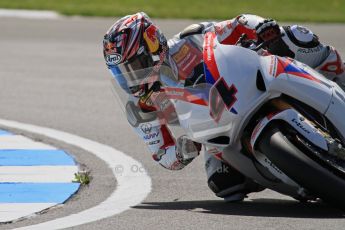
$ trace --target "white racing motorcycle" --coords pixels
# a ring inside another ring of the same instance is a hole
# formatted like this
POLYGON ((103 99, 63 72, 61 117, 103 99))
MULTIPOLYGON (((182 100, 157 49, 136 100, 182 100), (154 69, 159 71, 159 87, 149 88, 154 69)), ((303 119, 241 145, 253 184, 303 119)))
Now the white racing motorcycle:
MULTIPOLYGON (((122 102, 126 102, 126 112, 133 126, 154 120, 159 112, 160 122, 167 122, 173 131, 186 135, 193 140, 208 146, 224 149, 221 157, 246 176, 265 187, 304 201, 319 198, 341 208, 345 207, 345 92, 336 84, 304 64, 291 59, 272 55, 260 56, 255 51, 237 46, 221 45, 211 32, 205 35, 204 52, 206 83, 186 87, 180 84, 168 68, 162 67, 160 73, 160 81, 164 83, 161 89, 162 94, 175 106, 175 119, 171 118, 171 110, 168 115, 164 111, 166 106, 161 103, 161 110, 154 114, 137 111, 137 99, 126 94, 119 95, 122 102)), ((137 80, 140 75, 144 77, 152 70, 144 70, 130 73, 137 80)), ((134 81, 133 85, 141 81, 134 81)))

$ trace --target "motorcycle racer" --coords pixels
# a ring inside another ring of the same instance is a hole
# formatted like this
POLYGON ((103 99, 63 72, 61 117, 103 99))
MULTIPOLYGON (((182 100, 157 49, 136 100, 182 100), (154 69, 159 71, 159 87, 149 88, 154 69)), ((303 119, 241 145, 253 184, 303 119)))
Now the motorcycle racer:
MULTIPOLYGON (((279 27, 273 20, 266 20, 260 17, 252 15, 241 15, 231 20, 218 23, 206 22, 191 25, 168 41, 157 27, 146 14, 142 12, 121 18, 106 33, 103 40, 104 56, 108 67, 114 78, 122 88, 130 95, 138 99, 136 103, 127 103, 126 110, 128 120, 136 132, 144 141, 152 154, 153 159, 166 168, 172 170, 182 169, 198 156, 202 148, 200 144, 194 142, 186 136, 179 136, 175 138, 164 120, 167 114, 173 114, 173 104, 162 94, 161 83, 154 77, 162 66, 169 66, 178 77, 178 81, 186 86, 194 85, 205 82, 204 76, 203 53, 202 54, 205 32, 214 31, 219 41, 224 44, 235 44, 243 33, 247 35, 248 39, 259 41, 275 41, 266 48, 270 52, 292 57, 303 62, 328 73, 337 81, 341 79, 344 69, 340 57, 334 48, 322 45, 311 31, 297 26, 290 26, 290 36, 278 37, 282 33, 287 33, 284 28, 279 27), (149 114, 154 111, 161 111, 164 104, 164 111, 170 111, 163 114, 158 114, 147 121, 141 121, 135 118, 138 111, 149 114), (149 67, 150 71, 141 71, 149 67), (299 47, 305 51, 298 51, 299 47), (284 47, 279 49, 279 45, 284 47)), ((205 153, 205 165, 210 189, 218 196, 230 201, 243 200, 247 193, 254 191, 258 191, 262 188, 251 180, 244 176, 222 159, 222 149, 209 146, 203 146, 205 153)))
POLYGON ((259 44, 263 42, 268 42, 266 48, 269 53, 276 55, 289 57, 308 65, 321 73, 329 79, 338 83, 343 90, 345 89, 345 66, 339 54, 334 47, 323 44, 320 42, 318 36, 313 33, 312 31, 305 27, 297 25, 285 26, 279 26, 275 20, 271 19, 265 19, 259 16, 247 14, 242 14, 233 19, 221 22, 215 24, 215 31, 218 35, 218 39, 224 44, 230 44, 235 45, 242 34, 246 35, 247 39, 251 40, 259 44))

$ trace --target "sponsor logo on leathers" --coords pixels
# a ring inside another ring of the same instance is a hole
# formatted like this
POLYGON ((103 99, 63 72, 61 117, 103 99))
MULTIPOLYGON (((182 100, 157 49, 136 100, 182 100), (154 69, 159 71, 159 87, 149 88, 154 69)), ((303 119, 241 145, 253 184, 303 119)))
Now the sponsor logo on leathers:
POLYGON ((160 140, 154 140, 156 141, 151 141, 147 144, 151 145, 155 145, 160 143, 160 140))
POLYGON ((140 127, 143 133, 147 134, 151 134, 150 133, 152 130, 152 125, 149 123, 144 123, 146 124, 142 124, 140 127))
POLYGON ((157 133, 150 133, 144 136, 144 140, 149 140, 155 138, 157 138, 159 136, 159 132, 155 132, 157 133))

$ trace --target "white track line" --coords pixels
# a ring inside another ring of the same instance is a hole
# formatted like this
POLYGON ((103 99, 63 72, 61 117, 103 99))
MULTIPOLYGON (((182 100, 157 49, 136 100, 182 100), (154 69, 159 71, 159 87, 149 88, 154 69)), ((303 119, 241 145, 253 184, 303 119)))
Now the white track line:
POLYGON ((0 119, 0 125, 19 129, 49 137, 83 149, 95 155, 106 162, 109 168, 112 169, 113 173, 117 180, 117 188, 107 199, 96 206, 78 213, 64 217, 34 225, 27 226, 19 229, 59 229, 71 227, 92 222, 115 215, 127 210, 132 206, 134 206, 142 202, 151 191, 151 179, 147 174, 143 167, 139 162, 119 151, 109 146, 84 138, 71 134, 47 128, 6 120, 0 119), (119 166, 122 168, 121 173, 119 173, 119 166), (130 170, 134 168, 142 170, 130 170))
POLYGON ((0 206, 0 222, 5 222, 11 220, 17 219, 23 217, 27 218, 29 214, 33 216, 38 212, 56 205, 56 203, 1 203, 0 206))
POLYGON ((49 11, 27 10, 18 10, 4 9, 0 9, 0 17, 14 17, 19 18, 38 19, 57 19, 61 16, 59 14, 53 11, 49 11))
POLYGON ((40 183, 50 183, 54 182, 55 183, 72 182, 75 177, 74 174, 78 172, 78 166, 0 166, 0 182, 16 182, 27 183, 31 182, 40 183))
POLYGON ((10 135, 8 136, 0 136, 0 149, 2 150, 6 149, 7 150, 56 150, 56 148, 50 145, 45 144, 41 142, 36 142, 31 139, 28 138, 20 135, 10 135))

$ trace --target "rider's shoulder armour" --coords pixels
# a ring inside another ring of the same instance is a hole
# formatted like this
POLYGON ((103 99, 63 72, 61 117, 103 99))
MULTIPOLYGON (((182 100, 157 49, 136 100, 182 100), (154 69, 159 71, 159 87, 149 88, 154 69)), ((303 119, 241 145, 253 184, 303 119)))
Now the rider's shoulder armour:
POLYGON ((306 48, 313 48, 319 45, 320 43, 318 37, 310 30, 308 28, 296 25, 292 25, 294 26, 283 26, 284 31, 285 33, 291 41, 292 43, 299 47, 306 48))
POLYGON ((184 29, 180 34, 180 39, 182 39, 188 36, 198 34, 204 33, 203 32, 205 28, 205 25, 201 24, 193 24, 189 26, 184 29))
POLYGON ((238 23, 245 27, 250 29, 254 29, 261 23, 265 20, 265 19, 257 15, 247 14, 242 14, 238 16, 237 15, 236 19, 238 23))

